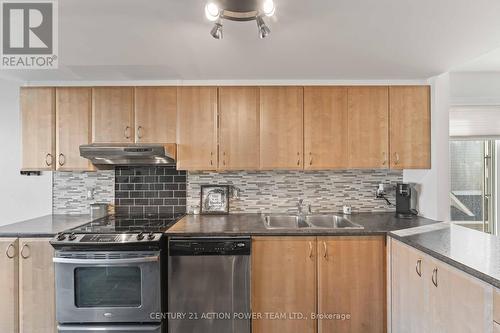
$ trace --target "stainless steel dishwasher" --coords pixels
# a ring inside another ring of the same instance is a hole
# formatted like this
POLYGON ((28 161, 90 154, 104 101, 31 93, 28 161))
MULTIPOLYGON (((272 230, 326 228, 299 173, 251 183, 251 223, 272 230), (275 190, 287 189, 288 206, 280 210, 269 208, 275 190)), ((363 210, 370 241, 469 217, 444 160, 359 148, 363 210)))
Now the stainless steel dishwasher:
POLYGON ((169 316, 167 325, 169 333, 251 333, 250 306, 250 268, 251 240, 247 237, 233 237, 231 238, 170 238, 169 243, 168 270, 168 312, 169 316))

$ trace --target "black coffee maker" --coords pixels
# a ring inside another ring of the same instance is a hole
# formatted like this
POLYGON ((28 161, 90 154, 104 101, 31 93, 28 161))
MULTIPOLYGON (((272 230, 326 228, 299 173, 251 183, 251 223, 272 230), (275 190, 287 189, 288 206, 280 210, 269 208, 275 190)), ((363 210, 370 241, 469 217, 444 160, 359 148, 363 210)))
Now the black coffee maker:
POLYGON ((399 218, 411 218, 419 214, 416 208, 417 196, 417 192, 415 188, 415 184, 405 183, 398 183, 396 189, 396 216, 399 218))

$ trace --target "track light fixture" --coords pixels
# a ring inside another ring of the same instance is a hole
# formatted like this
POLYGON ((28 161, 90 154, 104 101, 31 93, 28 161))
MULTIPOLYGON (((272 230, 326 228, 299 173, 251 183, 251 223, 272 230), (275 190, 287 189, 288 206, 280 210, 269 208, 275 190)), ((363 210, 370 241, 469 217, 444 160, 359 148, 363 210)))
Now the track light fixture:
POLYGON ((208 0, 208 1, 205 7, 205 14, 208 20, 216 23, 209 33, 216 39, 223 39, 223 30, 222 19, 242 22, 255 20, 257 24, 259 36, 261 38, 265 38, 269 35, 271 31, 264 20, 264 16, 269 17, 275 15, 275 5, 273 0, 208 0))

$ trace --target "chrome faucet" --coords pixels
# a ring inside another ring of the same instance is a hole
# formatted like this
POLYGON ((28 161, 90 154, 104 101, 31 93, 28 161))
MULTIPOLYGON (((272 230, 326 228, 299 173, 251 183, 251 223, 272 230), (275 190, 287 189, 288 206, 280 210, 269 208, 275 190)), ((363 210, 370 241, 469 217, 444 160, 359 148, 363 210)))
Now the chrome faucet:
POLYGON ((303 214, 303 199, 299 199, 298 203, 297 204, 298 212, 299 216, 302 216, 303 214))

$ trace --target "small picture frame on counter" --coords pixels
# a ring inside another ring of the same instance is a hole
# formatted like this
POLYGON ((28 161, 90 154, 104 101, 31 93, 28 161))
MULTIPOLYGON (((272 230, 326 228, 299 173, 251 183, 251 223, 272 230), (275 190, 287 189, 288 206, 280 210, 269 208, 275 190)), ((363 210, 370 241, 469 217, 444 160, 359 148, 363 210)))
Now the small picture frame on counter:
POLYGON ((229 214, 229 185, 201 185, 200 204, 200 214, 229 214))

